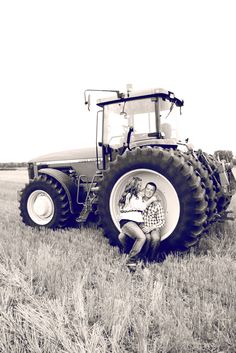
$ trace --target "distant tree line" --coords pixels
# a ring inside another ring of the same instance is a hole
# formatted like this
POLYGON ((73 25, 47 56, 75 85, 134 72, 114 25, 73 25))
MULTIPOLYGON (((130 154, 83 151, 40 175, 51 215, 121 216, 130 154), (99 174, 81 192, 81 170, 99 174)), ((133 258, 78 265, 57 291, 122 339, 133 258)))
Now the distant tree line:
POLYGON ((214 152, 214 156, 215 158, 220 160, 224 160, 229 163, 234 159, 234 156, 232 151, 228 150, 219 150, 214 152))
POLYGON ((12 169, 16 168, 27 167, 27 163, 25 162, 4 162, 0 163, 0 169, 12 169))

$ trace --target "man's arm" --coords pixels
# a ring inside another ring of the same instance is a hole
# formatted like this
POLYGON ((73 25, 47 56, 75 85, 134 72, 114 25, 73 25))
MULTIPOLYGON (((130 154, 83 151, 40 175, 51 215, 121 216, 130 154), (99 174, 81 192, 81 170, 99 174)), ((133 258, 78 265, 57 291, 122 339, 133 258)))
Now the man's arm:
POLYGON ((154 229, 163 227, 165 223, 165 214, 164 209, 160 202, 156 202, 153 206, 153 209, 155 217, 155 225, 151 226, 152 229, 150 230, 154 230, 154 229))

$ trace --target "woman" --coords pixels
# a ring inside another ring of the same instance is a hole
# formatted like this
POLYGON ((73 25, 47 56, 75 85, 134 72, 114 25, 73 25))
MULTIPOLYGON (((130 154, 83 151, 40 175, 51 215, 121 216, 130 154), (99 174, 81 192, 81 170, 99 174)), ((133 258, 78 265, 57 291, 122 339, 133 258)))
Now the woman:
POLYGON ((143 200, 142 196, 140 193, 142 185, 142 179, 138 177, 133 177, 129 184, 126 187, 124 192, 121 197, 119 201, 120 213, 120 224, 121 232, 119 235, 119 239, 123 247, 125 247, 125 238, 127 234, 130 237, 135 240, 135 241, 129 253, 127 265, 131 268, 135 268, 138 256, 146 240, 146 235, 139 226, 144 222, 143 217, 143 212, 152 202, 156 201, 156 196, 153 196, 149 199, 147 201, 143 200))

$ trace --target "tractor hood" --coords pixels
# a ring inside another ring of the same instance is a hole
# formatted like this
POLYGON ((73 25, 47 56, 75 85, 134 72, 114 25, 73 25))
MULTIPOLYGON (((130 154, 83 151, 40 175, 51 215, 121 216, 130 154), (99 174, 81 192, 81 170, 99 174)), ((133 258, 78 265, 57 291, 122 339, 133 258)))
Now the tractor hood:
POLYGON ((30 163, 34 163, 41 164, 53 162, 54 163, 69 162, 84 161, 82 160, 95 159, 96 157, 96 149, 94 148, 81 148, 81 149, 62 151, 40 156, 29 161, 30 163))

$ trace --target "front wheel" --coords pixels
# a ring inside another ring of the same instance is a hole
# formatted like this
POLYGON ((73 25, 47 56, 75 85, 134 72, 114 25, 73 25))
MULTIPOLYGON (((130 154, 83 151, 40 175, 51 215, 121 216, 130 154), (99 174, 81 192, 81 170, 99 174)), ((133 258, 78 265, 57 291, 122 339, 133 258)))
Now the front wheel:
POLYGON ((21 196, 19 208, 22 219, 25 224, 34 227, 41 226, 49 228, 62 228, 66 226, 70 218, 70 212, 68 198, 63 188, 56 180, 49 176, 42 174, 29 183, 21 192, 21 196))

